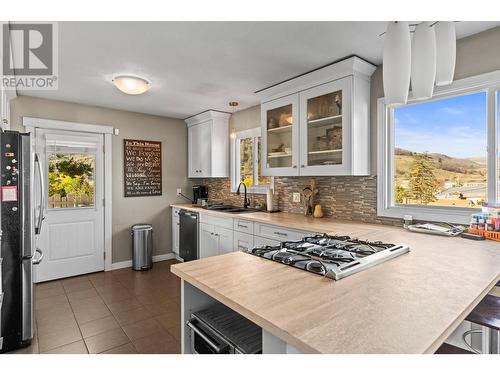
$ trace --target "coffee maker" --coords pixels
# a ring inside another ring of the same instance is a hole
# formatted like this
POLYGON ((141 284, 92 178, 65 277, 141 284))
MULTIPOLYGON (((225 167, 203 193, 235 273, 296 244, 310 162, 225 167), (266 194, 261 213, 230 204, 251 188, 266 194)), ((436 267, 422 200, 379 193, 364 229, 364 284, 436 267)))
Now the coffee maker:
POLYGON ((193 204, 198 204, 198 200, 201 199, 208 200, 208 187, 204 185, 193 185, 193 204))

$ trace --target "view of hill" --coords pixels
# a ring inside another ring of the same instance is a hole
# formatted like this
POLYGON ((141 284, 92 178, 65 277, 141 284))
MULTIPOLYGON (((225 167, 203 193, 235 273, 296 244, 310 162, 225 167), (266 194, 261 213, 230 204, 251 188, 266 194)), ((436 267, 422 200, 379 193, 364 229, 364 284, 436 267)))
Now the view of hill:
MULTIPOLYGON (((426 153, 428 164, 428 170, 435 178, 435 186, 433 189, 429 184, 427 188, 433 198, 428 204, 434 205, 457 206, 476 206, 486 199, 486 180, 487 166, 485 157, 463 158, 457 158, 438 153, 426 153)), ((405 149, 395 148, 395 171, 396 201, 401 203, 412 204, 421 204, 419 200, 412 197, 415 192, 411 187, 409 172, 423 153, 413 152, 405 149)))
MULTIPOLYGON (((468 158, 464 159, 451 157, 447 155, 436 153, 428 153, 427 155, 431 158, 435 168, 434 173, 438 181, 452 181, 461 184, 469 182, 485 182, 487 169, 486 162, 486 157, 482 157, 468 158)), ((399 148, 395 148, 396 162, 396 179, 405 179, 413 160, 413 155, 418 153, 399 148)))

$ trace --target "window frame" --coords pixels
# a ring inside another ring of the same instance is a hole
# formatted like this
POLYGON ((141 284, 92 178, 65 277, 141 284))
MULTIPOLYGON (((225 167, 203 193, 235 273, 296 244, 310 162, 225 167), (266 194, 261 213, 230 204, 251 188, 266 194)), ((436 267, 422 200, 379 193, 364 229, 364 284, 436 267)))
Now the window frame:
MULTIPOLYGON (((238 186, 241 181, 240 178, 240 139, 252 138, 253 175, 253 180, 258 182, 258 162, 257 143, 257 138, 261 136, 261 127, 258 127, 250 129, 236 132, 234 137, 231 138, 231 192, 236 192, 238 186)), ((268 188, 274 189, 274 177, 269 176, 271 180, 269 185, 255 186, 247 187, 247 192, 254 194, 265 194, 268 188)), ((261 137, 261 151, 263 146, 261 137)))
POLYGON ((387 106, 383 97, 377 100, 377 217, 402 218, 406 215, 412 215, 414 219, 465 224, 470 223, 470 215, 481 211, 481 208, 459 208, 436 206, 395 204, 394 199, 394 152, 395 146, 394 109, 402 107, 480 92, 486 92, 486 102, 487 166, 488 170, 487 177, 488 201, 498 201, 499 187, 498 136, 499 132, 498 99, 500 87, 500 70, 458 80, 447 86, 435 88, 433 98, 424 100, 414 100, 410 91, 408 104, 400 106, 387 106))

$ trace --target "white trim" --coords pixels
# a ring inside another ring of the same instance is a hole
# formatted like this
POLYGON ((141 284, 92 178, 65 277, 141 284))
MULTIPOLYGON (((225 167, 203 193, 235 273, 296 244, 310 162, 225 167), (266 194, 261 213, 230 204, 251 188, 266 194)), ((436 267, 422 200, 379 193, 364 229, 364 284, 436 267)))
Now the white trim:
POLYGON ((114 128, 110 126, 98 125, 94 124, 80 123, 64 121, 48 119, 37 118, 27 117, 23 117, 23 126, 27 127, 48 129, 65 130, 83 132, 93 133, 108 134, 113 134, 114 128))
POLYGON ((105 174, 104 181, 104 227, 105 225, 104 234, 105 260, 105 271, 111 270, 112 264, 112 204, 113 202, 112 195, 112 139, 113 135, 107 132, 104 136, 104 170, 105 174))
MULTIPOLYGON (((234 138, 231 138, 230 149, 230 178, 231 192, 234 193, 237 191, 237 182, 239 179, 239 146, 238 140, 248 138, 253 138, 253 151, 257 150, 256 138, 261 137, 261 148, 263 151, 261 132, 261 126, 241 131, 236 133, 234 138)), ((271 181, 269 185, 261 186, 255 186, 247 187, 247 192, 253 194, 266 194, 268 188, 274 189, 274 177, 271 177, 271 181)), ((258 159, 253 152, 253 164, 254 180, 258 169, 258 159)))
POLYGON ((292 94, 309 89, 316 86, 350 76, 355 76, 369 82, 373 73, 376 69, 376 66, 356 56, 354 56, 329 65, 291 79, 256 92, 261 102, 267 102, 273 100, 292 94))
MULTIPOLYGON (((111 271, 119 269, 127 268, 131 268, 132 266, 132 260, 128 260, 126 261, 111 263, 111 267, 110 269, 106 269, 106 271, 111 271)), ((162 254, 153 256, 153 262, 158 262, 167 260, 174 259, 176 258, 174 253, 165 253, 167 254, 162 254)))
POLYGON ((34 134, 36 128, 61 130, 82 132, 99 134, 103 135, 104 141, 104 203, 104 255, 105 259, 104 264, 105 271, 112 270, 112 136, 114 133, 114 128, 109 126, 88 124, 63 121, 28 117, 23 117, 23 125, 26 131, 34 134))
MULTIPOLYGON (((445 221, 465 224, 469 223, 471 214, 481 210, 477 208, 447 208, 431 206, 395 205, 392 193, 394 189, 393 169, 394 139, 394 129, 388 125, 394 123, 393 118, 388 121, 388 116, 393 116, 393 109, 402 106, 386 106, 384 98, 379 98, 377 104, 377 215, 383 217, 402 218, 406 214, 410 214, 417 220, 445 221)), ((500 88, 500 70, 472 77, 458 80, 447 86, 435 87, 435 93, 431 100, 421 100, 409 99, 407 105, 417 104, 459 95, 483 91, 487 93, 487 136, 488 158, 488 200, 496 202, 498 194, 498 124, 496 119, 498 111, 497 104, 497 92, 500 88)))

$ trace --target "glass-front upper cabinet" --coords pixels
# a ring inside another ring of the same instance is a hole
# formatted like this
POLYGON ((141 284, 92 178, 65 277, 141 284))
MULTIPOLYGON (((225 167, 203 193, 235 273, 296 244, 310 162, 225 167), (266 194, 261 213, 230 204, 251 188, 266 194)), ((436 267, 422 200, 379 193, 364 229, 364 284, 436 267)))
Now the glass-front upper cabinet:
POLYGON ((300 174, 305 175, 324 175, 348 173, 349 167, 350 140, 351 134, 350 129, 350 110, 351 78, 347 77, 330 83, 325 84, 300 92, 300 174))
POLYGON ((298 126, 299 118, 298 114, 299 98, 299 94, 293 94, 267 103, 263 103, 261 109, 262 135, 262 151, 263 149, 262 159, 263 175, 269 176, 292 175, 298 175, 298 126))

